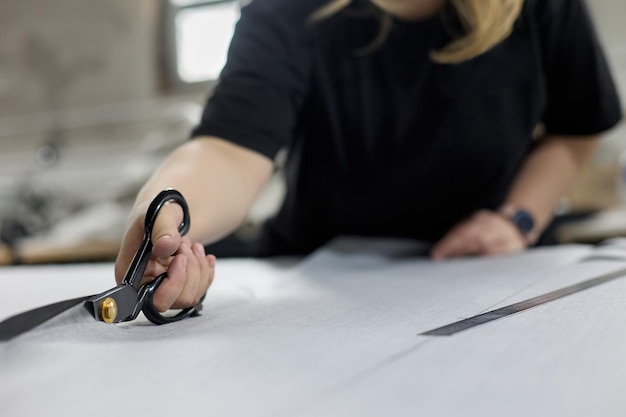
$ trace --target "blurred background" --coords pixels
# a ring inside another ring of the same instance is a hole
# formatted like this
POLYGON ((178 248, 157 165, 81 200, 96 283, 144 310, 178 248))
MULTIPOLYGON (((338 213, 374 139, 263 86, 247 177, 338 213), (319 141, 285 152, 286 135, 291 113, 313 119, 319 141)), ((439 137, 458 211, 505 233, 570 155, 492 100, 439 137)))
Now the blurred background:
MULTIPOLYGON (((243 0, 202 1, 198 0, 0 0, 0 264, 112 260, 115 256, 132 199, 154 168, 172 148, 185 140, 201 114, 203 104, 225 60, 226 50, 243 0)), ((607 135, 586 171, 560 207, 560 221, 551 234, 557 242, 596 242, 612 236, 626 236, 626 131, 624 124, 607 135)), ((626 3, 622 0, 588 0, 625 106, 626 102, 626 3)), ((262 221, 276 210, 284 192, 279 171, 250 213, 249 218, 237 233, 212 248, 220 256, 245 255, 262 221)))

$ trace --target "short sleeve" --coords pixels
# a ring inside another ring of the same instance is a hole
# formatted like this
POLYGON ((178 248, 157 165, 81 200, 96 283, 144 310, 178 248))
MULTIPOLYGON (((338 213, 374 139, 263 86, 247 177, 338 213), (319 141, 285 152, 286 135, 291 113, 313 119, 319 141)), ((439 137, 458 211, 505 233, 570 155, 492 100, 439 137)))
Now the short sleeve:
POLYGON ((238 144, 258 152, 272 159, 280 148, 290 143, 297 125, 299 112, 306 97, 309 86, 311 55, 311 36, 308 32, 306 22, 308 16, 314 9, 310 6, 311 0, 255 0, 242 9, 229 50, 226 64, 212 93, 207 101, 200 124, 192 131, 192 137, 203 136, 215 136, 238 144))
POLYGON ((539 14, 539 20, 547 86, 547 106, 544 117, 545 130, 551 134, 574 135, 594 135, 609 129, 616 125, 622 117, 618 94, 588 9, 584 0, 537 0, 535 5, 539 14))

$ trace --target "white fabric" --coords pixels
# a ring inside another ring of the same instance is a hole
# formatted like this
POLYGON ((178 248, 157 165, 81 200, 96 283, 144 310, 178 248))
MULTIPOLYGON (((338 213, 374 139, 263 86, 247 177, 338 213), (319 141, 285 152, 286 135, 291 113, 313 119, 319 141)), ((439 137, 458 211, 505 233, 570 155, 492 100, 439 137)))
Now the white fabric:
MULTIPOLYGON (((625 247, 619 241, 604 248, 578 245, 540 249, 509 256, 434 262, 414 255, 423 249, 407 241, 340 241, 331 245, 302 260, 218 260, 216 280, 206 299, 203 316, 164 326, 154 326, 143 319, 117 326, 96 322, 77 308, 28 333, 0 346, 0 416, 20 417, 47 414, 70 416, 148 415, 159 416, 199 414, 205 416, 464 416, 626 416, 626 361, 621 359, 626 351, 626 277, 512 316, 447 337, 417 336, 424 331, 626 267, 625 247)), ((0 319, 43 304, 101 291, 113 285, 112 264, 0 268, 0 319)))

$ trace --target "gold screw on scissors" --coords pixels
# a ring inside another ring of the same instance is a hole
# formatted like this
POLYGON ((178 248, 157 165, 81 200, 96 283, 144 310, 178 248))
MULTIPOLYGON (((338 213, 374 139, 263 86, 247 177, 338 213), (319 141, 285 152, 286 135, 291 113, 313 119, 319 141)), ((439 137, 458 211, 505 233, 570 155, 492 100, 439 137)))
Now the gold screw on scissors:
POLYGON ((110 297, 106 297, 102 302, 100 308, 100 316, 103 321, 107 323, 113 323, 117 317, 118 311, 118 307, 116 301, 110 297))

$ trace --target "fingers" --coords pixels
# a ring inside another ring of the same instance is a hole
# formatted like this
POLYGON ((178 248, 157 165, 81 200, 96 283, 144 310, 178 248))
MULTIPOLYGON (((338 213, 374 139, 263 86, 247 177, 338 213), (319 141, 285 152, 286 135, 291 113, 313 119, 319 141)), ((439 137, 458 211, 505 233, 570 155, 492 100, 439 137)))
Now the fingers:
POLYGON ((478 255, 491 255, 508 253, 521 250, 527 246, 522 235, 512 223, 495 212, 481 210, 451 229, 433 248, 431 252, 431 259, 438 260, 456 257, 478 255))
MULTIPOLYGON (((152 255, 142 279, 143 284, 162 273, 173 259, 171 255, 177 252, 181 241, 178 227, 183 218, 182 208, 177 203, 166 203, 159 212, 152 229, 152 255)), ((120 284, 132 259, 144 238, 145 230, 145 214, 147 207, 138 206, 122 241, 122 244, 115 263, 115 274, 116 282, 120 284)))
POLYGON ((168 272, 167 278, 162 281, 153 298, 154 307, 160 312, 168 310, 180 295, 185 285, 188 262, 187 256, 179 253, 174 259, 170 265, 168 272))
MULTIPOLYGON (((198 304, 212 282, 213 276, 212 271, 216 261, 213 261, 213 267, 210 267, 209 258, 206 256, 203 245, 199 243, 194 243, 189 249, 189 259, 187 271, 187 280, 179 296, 171 306, 173 308, 186 308, 198 304)), ((187 246, 184 250, 187 251, 187 246)))
POLYGON ((216 259, 214 255, 207 255, 203 245, 199 243, 195 243, 192 247, 192 250, 198 260, 200 268, 200 278, 201 278, 197 287, 193 304, 197 304, 207 291, 212 283, 214 278, 216 259))
POLYGON ((177 253, 167 270, 168 275, 156 291, 153 301, 155 307, 158 311, 162 312, 172 308, 186 308, 197 304, 208 289, 213 281, 215 265, 215 257, 211 255, 206 255, 203 246, 198 243, 192 244, 184 239, 177 253))

